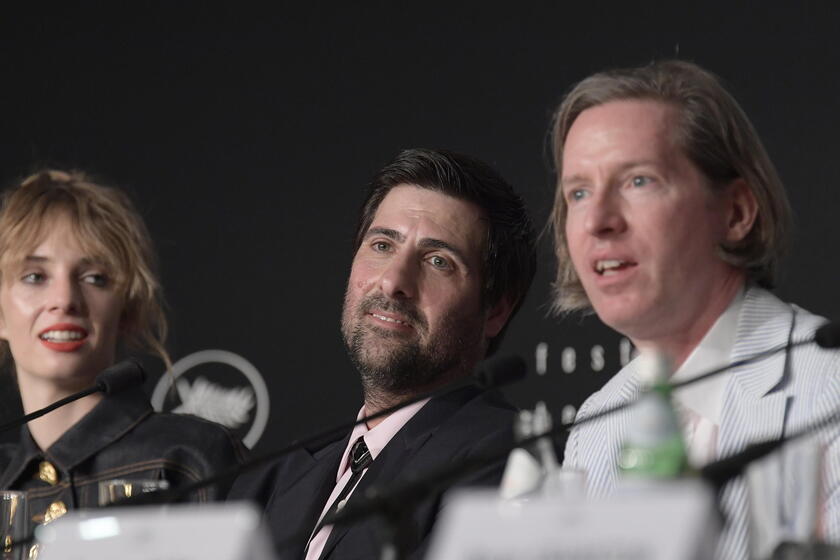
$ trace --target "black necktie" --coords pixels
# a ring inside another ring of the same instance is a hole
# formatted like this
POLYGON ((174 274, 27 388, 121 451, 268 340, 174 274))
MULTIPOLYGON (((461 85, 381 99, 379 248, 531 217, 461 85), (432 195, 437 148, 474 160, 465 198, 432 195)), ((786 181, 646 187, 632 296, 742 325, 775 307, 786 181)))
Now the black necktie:
MULTIPOLYGON (((350 452, 350 467, 352 474, 350 478, 342 489, 334 502, 322 519, 326 518, 333 515, 343 507, 348 495, 355 487, 358 483, 364 471, 370 464, 373 460, 372 456, 362 436, 360 436, 353 445, 350 452)), ((318 523, 311 535, 304 553, 305 555, 313 537, 319 532, 324 523, 318 523)))

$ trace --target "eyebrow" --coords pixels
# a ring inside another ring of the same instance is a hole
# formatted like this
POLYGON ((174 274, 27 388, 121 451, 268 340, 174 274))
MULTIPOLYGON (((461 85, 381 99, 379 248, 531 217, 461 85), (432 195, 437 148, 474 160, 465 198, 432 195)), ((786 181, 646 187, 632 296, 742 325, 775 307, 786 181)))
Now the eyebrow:
MULTIPOLYGON (((445 250, 451 253, 466 267, 469 262, 462 251, 448 242, 439 239, 431 238, 424 238, 419 241, 418 246, 423 249, 440 249, 445 250)), ((381 227, 371 227, 365 235, 365 239, 377 235, 382 235, 397 242, 404 243, 406 239, 402 233, 394 229, 381 227)))
POLYGON ((390 228, 378 227, 370 227, 363 238, 367 239, 376 235, 382 235, 396 241, 401 242, 405 242, 405 236, 401 233, 396 230, 390 228))
MULTIPOLYGON (((612 176, 623 173, 633 168, 647 166, 658 166, 659 162, 652 160, 640 160, 627 162, 620 165, 609 174, 612 176)), ((577 174, 560 179, 561 188, 564 188, 578 184, 588 182, 589 178, 580 174, 577 174)))
POLYGON ((578 175, 573 175, 565 178, 561 178, 560 185, 561 189, 564 189, 573 185, 583 183, 587 181, 587 179, 581 175, 577 174, 578 175))
MULTIPOLYGON (((54 260, 49 257, 40 255, 28 255, 23 258, 22 262, 27 264, 40 263, 45 263, 54 260)), ((78 264, 83 266, 94 265, 99 265, 103 264, 101 261, 96 259, 86 257, 79 260, 78 264)))

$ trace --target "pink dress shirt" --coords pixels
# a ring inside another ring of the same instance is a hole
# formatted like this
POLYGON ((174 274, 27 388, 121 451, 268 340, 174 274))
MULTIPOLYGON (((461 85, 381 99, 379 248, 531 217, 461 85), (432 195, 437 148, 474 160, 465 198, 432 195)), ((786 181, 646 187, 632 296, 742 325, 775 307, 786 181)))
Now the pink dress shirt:
MULTIPOLYGON (((322 510, 318 520, 320 522, 352 475, 352 471, 349 467, 349 456, 351 448, 359 437, 362 435, 374 461, 391 439, 429 400, 426 399, 405 407, 387 416, 381 423, 370 429, 363 423, 358 425, 353 429, 340 462, 336 478, 336 485, 322 510)), ((319 558, 327 541, 332 529, 332 525, 328 525, 321 528, 311 539, 305 560, 315 560, 319 558)), ((357 420, 365 416, 365 409, 363 405, 357 416, 357 420)), ((353 490, 347 496, 348 501, 352 494, 353 490)), ((367 472, 366 468, 361 477, 367 472)))

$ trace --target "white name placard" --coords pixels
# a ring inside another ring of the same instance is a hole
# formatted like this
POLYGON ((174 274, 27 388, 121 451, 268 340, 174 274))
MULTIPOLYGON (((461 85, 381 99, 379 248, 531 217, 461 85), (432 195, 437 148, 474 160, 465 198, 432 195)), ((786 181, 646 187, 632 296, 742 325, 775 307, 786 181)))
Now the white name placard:
POLYGON ((147 506, 128 508, 114 508, 73 512, 38 530, 39 560, 270 560, 274 558, 269 540, 261 524, 261 515, 252 505, 245 503, 222 504, 147 506))
POLYGON ((700 560, 712 558, 720 531, 713 493, 699 481, 677 481, 665 483, 649 483, 623 487, 608 499, 582 499, 537 498, 521 502, 502 501, 494 491, 465 491, 454 495, 445 507, 435 533, 428 558, 432 560, 700 560))

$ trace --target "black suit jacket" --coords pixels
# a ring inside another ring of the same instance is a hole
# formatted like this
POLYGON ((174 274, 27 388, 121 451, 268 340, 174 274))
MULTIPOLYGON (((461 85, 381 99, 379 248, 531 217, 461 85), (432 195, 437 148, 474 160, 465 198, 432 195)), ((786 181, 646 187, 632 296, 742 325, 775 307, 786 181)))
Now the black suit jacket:
MULTIPOLYGON (((512 444, 515 409, 496 394, 483 394, 475 388, 469 387, 430 401, 395 435, 370 466, 351 496, 349 504, 362 499, 366 490, 372 487, 385 490, 397 483, 414 479, 431 470, 490 452, 512 444)), ((243 475, 234 485, 229 499, 251 499, 261 504, 279 556, 282 560, 303 558, 304 547, 335 484, 340 459, 348 442, 349 434, 342 439, 330 442, 316 449, 302 450, 284 458, 261 470, 243 475)), ((348 560, 377 558, 382 545, 384 524, 381 518, 374 517, 353 524, 333 527, 321 556, 321 560, 348 560)), ((405 548, 418 558, 422 556, 440 507, 442 491, 434 491, 417 504, 406 504, 406 518, 410 528, 405 548)), ((458 485, 495 485, 500 481, 504 464, 500 461, 462 478, 458 485)))

